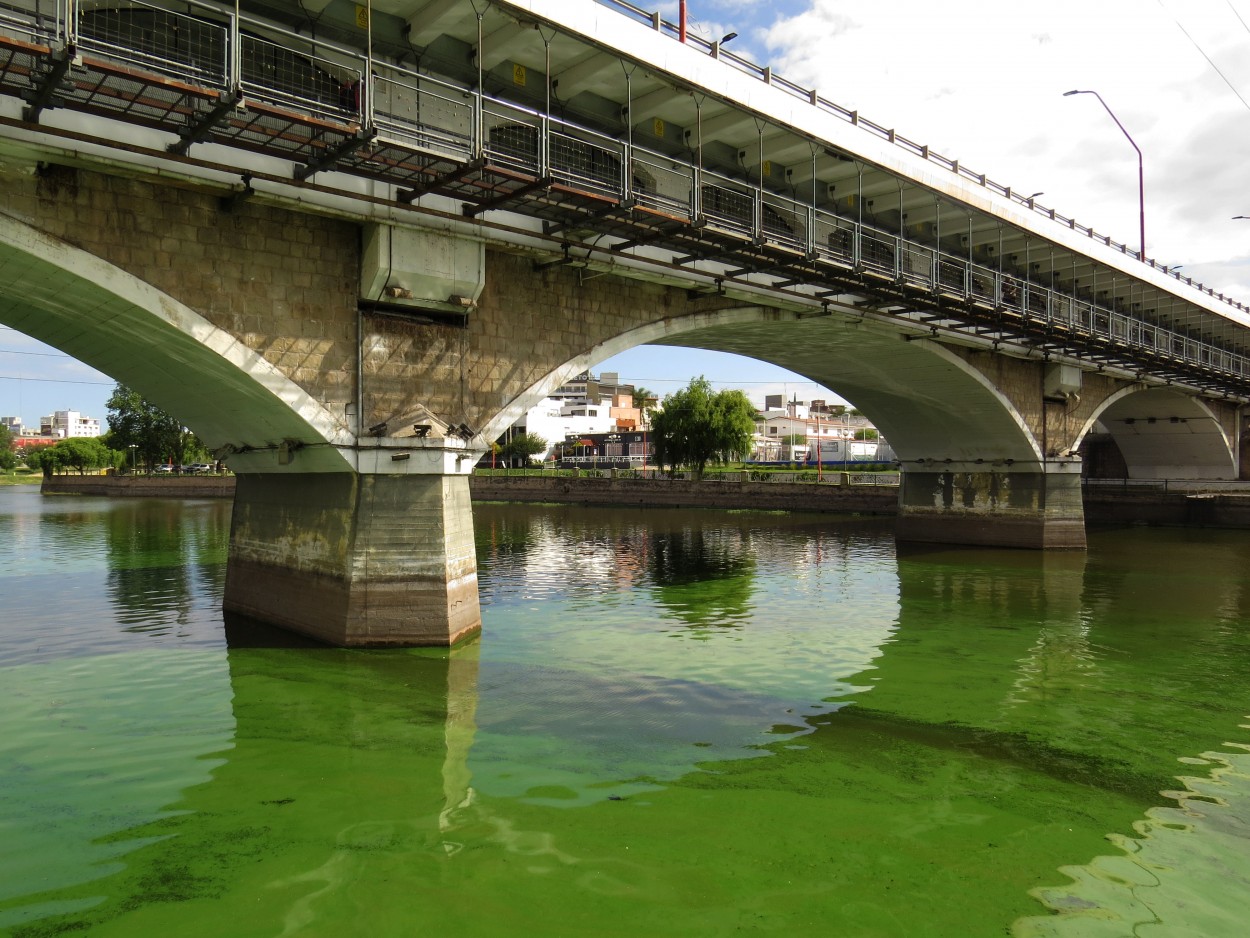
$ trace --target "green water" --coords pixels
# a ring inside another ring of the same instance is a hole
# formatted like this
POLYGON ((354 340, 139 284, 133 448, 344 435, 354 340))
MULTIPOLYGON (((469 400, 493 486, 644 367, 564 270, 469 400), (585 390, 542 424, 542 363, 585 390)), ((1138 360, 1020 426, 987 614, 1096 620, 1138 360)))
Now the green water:
POLYGON ((1250 873, 1250 705, 1250 533, 1143 529, 1093 532, 1088 555, 982 551, 899 552, 880 523, 770 514, 476 506, 484 636, 458 651, 340 651, 304 645, 219 612, 230 507, 226 503, 44 498, 25 489, 0 489, 0 933, 16 936, 817 935, 880 936, 1241 936, 1250 873))

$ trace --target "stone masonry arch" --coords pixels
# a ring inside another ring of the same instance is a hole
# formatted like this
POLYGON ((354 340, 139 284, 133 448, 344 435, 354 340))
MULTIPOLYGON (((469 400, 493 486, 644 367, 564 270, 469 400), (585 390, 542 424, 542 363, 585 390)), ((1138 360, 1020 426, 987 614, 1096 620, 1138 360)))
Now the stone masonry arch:
POLYGON ((1233 410, 1170 388, 1146 388, 1134 385, 1123 388, 1108 396, 1089 417, 1081 429, 1077 444, 1097 427, 1105 429, 1123 456, 1129 479, 1236 479, 1238 475, 1236 448, 1236 424, 1233 410))
POLYGON ((289 439, 306 446, 322 445, 327 466, 343 460, 330 445, 349 442, 346 429, 319 404, 269 362, 181 302, 101 258, 36 229, 9 214, 0 214, 0 321, 82 360, 137 390, 185 423, 212 449, 230 440, 255 449, 274 447, 289 439))

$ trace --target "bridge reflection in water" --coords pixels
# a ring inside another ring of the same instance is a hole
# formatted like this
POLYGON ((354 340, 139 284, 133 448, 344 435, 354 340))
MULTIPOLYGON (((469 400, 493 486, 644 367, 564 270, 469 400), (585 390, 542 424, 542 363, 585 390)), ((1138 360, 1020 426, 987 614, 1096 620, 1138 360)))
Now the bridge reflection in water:
MULTIPOLYGON (((196 725, 189 671, 170 668, 187 692, 161 691, 158 673, 129 669, 170 699, 161 717, 200 732, 145 731, 150 759, 181 761, 181 797, 145 811, 115 809, 94 836, 100 879, 45 887, 0 901, 0 922, 13 928, 28 910, 31 935, 84 926, 93 934, 220 934, 225 922, 238 935, 441 929, 457 932, 715 934, 749 923, 814 935, 831 927, 884 934, 964 934, 1038 913, 1027 891, 1060 881, 1059 867, 1107 853, 1106 832, 1126 832, 1176 784, 1177 755, 1206 751, 1237 735, 1241 712, 1223 698, 1250 675, 1244 544, 1230 536, 1200 541, 1181 532, 1107 534, 1111 548, 1086 555, 958 551, 896 555, 875 523, 836 527, 823 518, 480 506, 478 516, 484 606, 494 623, 480 643, 453 651, 364 652, 292 646, 290 636, 227 624, 228 685, 203 698, 230 706, 196 725), (700 590, 737 597, 705 617, 700 590)), ((73 855, 74 816, 52 812, 43 822, 73 855)), ((1080 889, 1045 893, 1049 903, 1091 894, 1080 889)))

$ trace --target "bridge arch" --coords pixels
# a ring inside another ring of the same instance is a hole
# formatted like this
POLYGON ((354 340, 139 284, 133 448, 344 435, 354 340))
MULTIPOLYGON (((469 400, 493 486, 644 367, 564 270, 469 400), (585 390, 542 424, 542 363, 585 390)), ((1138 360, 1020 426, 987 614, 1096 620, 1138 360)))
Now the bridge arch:
POLYGON ((506 430, 522 413, 575 375, 616 354, 646 343, 736 353, 787 368, 846 397, 879 427, 903 462, 1038 464, 1043 452, 1028 422, 1011 398, 980 370, 947 347, 928 339, 906 340, 895 330, 885 330, 844 318, 745 305, 663 319, 611 336, 546 374, 486 423, 482 436, 491 440, 506 430))
POLYGON ((334 446, 351 443, 351 433, 316 400, 255 351, 184 304, 132 274, 91 253, 41 231, 7 213, 0 213, 0 322, 63 351, 126 384, 177 417, 212 449, 232 440, 235 446, 264 450, 292 440, 316 448, 308 451, 323 471, 345 471, 350 467, 334 446))
POLYGON ((1086 421, 1076 441, 1077 445, 1100 426, 1109 434, 1123 457, 1129 479, 1236 479, 1238 475, 1236 449, 1233 437, 1207 402, 1170 388, 1147 388, 1130 386, 1111 394, 1086 421))

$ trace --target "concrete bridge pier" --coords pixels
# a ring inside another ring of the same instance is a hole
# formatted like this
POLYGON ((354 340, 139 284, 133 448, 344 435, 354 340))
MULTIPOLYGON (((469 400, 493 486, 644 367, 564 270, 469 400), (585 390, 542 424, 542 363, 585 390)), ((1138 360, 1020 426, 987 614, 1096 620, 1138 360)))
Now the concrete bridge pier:
POLYGON ((912 542, 1037 549, 1086 549, 1086 544, 1079 461, 1057 463, 997 465, 986 463, 934 463, 903 470, 896 533, 900 542, 912 542))
POLYGON ((388 472, 240 473, 237 478, 223 608, 340 646, 427 645, 450 646, 473 636, 481 629, 471 508, 467 472, 473 456, 460 454, 466 472, 388 472))

